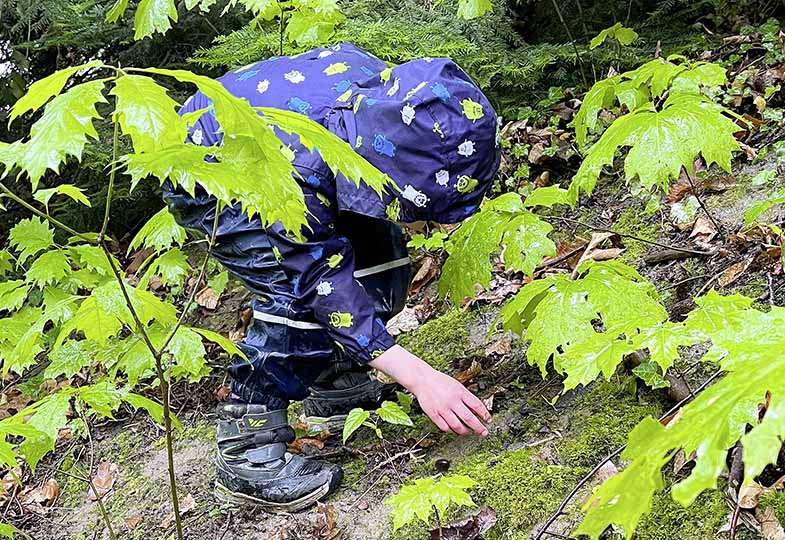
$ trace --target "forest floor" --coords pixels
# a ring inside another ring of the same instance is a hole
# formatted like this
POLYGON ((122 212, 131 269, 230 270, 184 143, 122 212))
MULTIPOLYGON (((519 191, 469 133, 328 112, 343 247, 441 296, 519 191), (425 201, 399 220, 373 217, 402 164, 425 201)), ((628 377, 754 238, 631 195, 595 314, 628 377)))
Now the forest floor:
MULTIPOLYGON (((494 329, 498 309, 525 283, 523 276, 504 272, 498 264, 490 288, 469 304, 451 309, 437 299, 435 282, 442 255, 417 252, 415 266, 422 271, 405 316, 410 326, 397 339, 428 361, 460 378, 490 406, 494 415, 489 438, 457 437, 440 433, 422 413, 413 412, 414 427, 384 427, 384 441, 363 430, 343 446, 338 435, 323 440, 302 434, 293 450, 336 461, 345 469, 342 489, 318 507, 293 515, 273 515, 220 505, 213 496, 214 409, 225 383, 221 357, 213 357, 214 373, 199 385, 177 385, 171 397, 184 429, 177 434, 174 457, 187 539, 222 540, 387 540, 417 540, 430 538, 427 526, 408 526, 393 532, 385 499, 413 480, 444 470, 468 475, 479 483, 470 493, 478 506, 494 508, 498 521, 484 536, 489 540, 531 538, 566 498, 564 513, 549 528, 551 538, 567 538, 580 519, 580 506, 593 487, 625 463, 615 457, 592 475, 587 474, 624 443, 629 432, 645 415, 660 416, 714 373, 687 351, 674 367, 671 389, 650 390, 627 366, 609 380, 562 394, 562 378, 551 374, 543 379, 537 368, 527 365, 525 341, 494 329), (583 488, 572 492, 588 476, 583 488)), ((675 321, 692 308, 694 298, 713 287, 724 293, 739 292, 755 299, 760 306, 785 305, 785 277, 770 229, 744 226, 744 211, 784 186, 779 173, 764 182, 752 182, 763 171, 781 171, 784 151, 774 145, 767 154, 739 156, 730 174, 713 169, 700 173, 695 190, 682 178, 653 212, 648 202, 632 196, 620 177, 605 177, 592 197, 582 199, 576 210, 556 215, 563 219, 554 232, 560 254, 543 264, 537 272, 572 272, 580 257, 619 258, 633 265, 654 284, 675 321), (711 251, 710 256, 698 256, 664 246, 711 251), (717 223, 697 208, 697 194, 717 223)), ((54 477, 61 490, 55 502, 43 512, 27 514, 20 526, 34 539, 71 540, 109 539, 98 508, 78 476, 90 476, 104 463, 114 482, 104 501, 118 539, 173 539, 163 431, 142 413, 92 426, 89 445, 65 438, 36 478, 39 483, 54 477)), ((667 488, 656 500, 634 536, 640 540, 727 538, 734 503, 724 481, 719 490, 707 492, 686 510, 671 500, 667 488)), ((503 177, 510 178, 523 161, 531 167, 533 175, 566 185, 575 167, 556 130, 518 122, 507 125, 503 177), (542 148, 555 148, 555 153, 542 154, 542 148)), ((242 328, 249 294, 233 281, 214 310, 199 308, 191 316, 194 323, 230 335, 242 328)), ((759 538, 753 512, 743 511, 735 537, 741 539, 759 538)), ((776 129, 748 143, 760 150, 782 137, 776 129)), ((689 468, 689 459, 678 459, 665 477, 671 482, 689 468)), ((785 495, 769 499, 779 520, 785 519, 785 495)), ((781 223, 785 217, 782 206, 768 214, 768 223, 781 223)), ((567 100, 551 109, 561 114, 571 101, 567 100)), ((299 411, 293 406, 290 415, 296 425, 299 411)))

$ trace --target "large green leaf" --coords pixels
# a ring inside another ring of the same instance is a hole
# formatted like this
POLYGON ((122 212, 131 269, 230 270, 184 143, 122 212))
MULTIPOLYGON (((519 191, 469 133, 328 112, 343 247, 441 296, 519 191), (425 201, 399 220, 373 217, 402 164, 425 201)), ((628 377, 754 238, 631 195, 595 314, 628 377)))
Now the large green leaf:
POLYGON ((45 454, 53 450, 59 430, 65 427, 68 421, 67 414, 70 408, 71 394, 67 391, 63 390, 46 397, 16 415, 22 418, 28 417, 27 423, 40 433, 36 436, 27 437, 19 446, 19 450, 24 456, 28 464, 34 471, 36 465, 45 454))
POLYGON ((167 32, 171 27, 171 21, 177 22, 178 18, 177 9, 174 0, 141 0, 137 7, 134 19, 134 39, 139 40, 151 35, 156 32, 163 34, 167 32))
POLYGON ((432 478, 424 478, 418 479, 412 484, 403 486, 399 492, 385 500, 385 505, 392 506, 393 527, 394 531, 418 519, 426 524, 430 523, 430 518, 435 508, 441 518, 446 517, 446 511, 451 505, 466 506, 476 506, 466 491, 477 483, 469 477, 457 475, 455 476, 445 476, 437 481, 432 478))
POLYGON ((56 97, 47 105, 41 118, 32 126, 29 140, 19 145, 16 153, 15 164, 29 175, 35 192, 39 181, 47 169, 57 172, 62 162, 69 156, 80 158, 88 137, 97 138, 98 136, 92 121, 100 116, 96 110, 96 104, 107 102, 102 93, 105 80, 96 80, 72 87, 67 92, 56 97))
POLYGON ((503 258, 509 268, 531 275, 538 264, 546 257, 556 253, 555 244, 546 236, 553 228, 525 208, 518 194, 508 193, 487 202, 478 213, 466 220, 445 245, 449 256, 443 267, 442 276, 439 282, 439 292, 443 295, 449 293, 454 302, 459 302, 465 298, 475 296, 475 284, 488 288, 491 276, 491 255, 503 248, 503 258))
POLYGON ((139 153, 166 147, 184 141, 187 134, 185 122, 177 113, 178 103, 168 95, 166 89, 159 85, 150 77, 130 74, 120 77, 110 93, 116 97, 115 114, 125 134, 129 135, 133 142, 135 151, 139 153))
POLYGON ((256 109, 263 114, 266 121, 288 133, 296 133, 303 145, 311 151, 317 151, 335 174, 340 173, 358 185, 363 181, 381 195, 384 190, 395 187, 390 178, 354 151, 350 145, 319 124, 298 113, 276 109, 263 107, 256 109))
POLYGON ((593 49, 601 45, 609 38, 615 39, 619 44, 627 46, 637 39, 638 35, 633 29, 624 26, 619 22, 610 27, 604 29, 596 36, 591 40, 589 48, 593 49))
POLYGON ((147 221, 132 240, 129 245, 128 250, 129 255, 134 250, 146 247, 151 248, 158 252, 164 251, 169 249, 175 245, 182 246, 186 238, 186 230, 177 224, 172 214, 164 207, 147 221))
POLYGON ((682 167, 692 174, 695 159, 701 155, 708 166, 715 162, 723 169, 729 172, 732 153, 740 148, 733 134, 741 129, 726 114, 725 108, 698 94, 673 94, 668 97, 662 109, 658 111, 650 104, 639 108, 633 112, 617 119, 589 151, 574 178, 570 187, 573 201, 577 199, 579 189, 590 195, 604 166, 612 165, 618 149, 629 147, 624 163, 625 176, 628 182, 637 177, 644 188, 656 186, 667 191, 670 180, 678 178, 682 167))
POLYGON ((457 10, 458 17, 469 20, 483 16, 486 13, 493 10, 493 5, 491 0, 459 0, 458 3, 458 12, 457 10))
POLYGON ((32 263, 25 276, 27 282, 31 283, 41 288, 49 284, 57 283, 66 277, 71 269, 70 261, 65 251, 57 249, 45 252, 32 263))
POLYGON ((52 74, 31 84, 26 94, 17 101, 12 108, 9 117, 9 122, 29 111, 36 111, 53 97, 59 95, 70 77, 81 70, 102 66, 101 61, 95 60, 88 63, 59 70, 52 74))
POLYGON ((46 222, 37 217, 32 217, 27 219, 19 221, 11 230, 9 236, 10 245, 19 252, 18 258, 19 264, 24 264, 27 259, 42 250, 47 249, 52 246, 54 242, 53 231, 46 222))

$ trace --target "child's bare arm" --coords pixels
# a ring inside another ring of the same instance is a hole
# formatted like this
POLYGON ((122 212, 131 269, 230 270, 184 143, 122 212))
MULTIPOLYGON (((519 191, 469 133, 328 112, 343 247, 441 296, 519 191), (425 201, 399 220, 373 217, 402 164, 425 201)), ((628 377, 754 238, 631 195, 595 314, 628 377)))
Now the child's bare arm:
POLYGON ((436 370, 424 361, 399 345, 395 345, 370 362, 371 366, 390 376, 415 395, 423 410, 442 431, 465 435, 473 432, 485 437, 489 434, 486 425, 491 421, 491 416, 484 404, 458 381, 448 375, 436 370))

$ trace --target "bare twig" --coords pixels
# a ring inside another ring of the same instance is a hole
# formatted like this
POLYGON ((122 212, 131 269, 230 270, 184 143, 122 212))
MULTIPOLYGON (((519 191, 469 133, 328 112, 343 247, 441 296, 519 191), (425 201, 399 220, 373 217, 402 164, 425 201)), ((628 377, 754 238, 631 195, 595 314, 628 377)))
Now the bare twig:
POLYGON ((702 198, 699 194, 697 189, 693 181, 690 173, 685 169, 687 179, 691 187, 692 193, 696 199, 699 205, 704 212, 712 223, 720 236, 724 237, 723 227, 716 219, 704 203, 702 198))
POLYGON ((552 0, 552 3, 559 19, 562 24, 574 50, 584 86, 588 87, 588 83, 585 75, 583 61, 574 39, 568 25, 567 25, 556 0, 552 0))
POLYGON ((714 254, 710 251, 701 251, 675 246, 671 246, 643 238, 630 234, 620 232, 613 229, 591 225, 591 224, 570 218, 555 216, 543 216, 544 219, 550 219, 575 224, 595 231, 612 233, 621 237, 656 246, 662 248, 699 256, 706 256, 714 254))
MULTIPOLYGON (((626 447, 626 443, 612 452, 583 477, 570 493, 564 498, 556 510, 539 530, 533 540, 541 540, 544 534, 555 536, 548 530, 559 517, 566 514, 565 509, 577 494, 594 476, 603 466, 622 453, 626 447)), ((707 387, 723 373, 721 369, 710 377, 687 397, 682 400, 660 417, 660 421, 662 421, 670 416, 691 400, 707 387)))

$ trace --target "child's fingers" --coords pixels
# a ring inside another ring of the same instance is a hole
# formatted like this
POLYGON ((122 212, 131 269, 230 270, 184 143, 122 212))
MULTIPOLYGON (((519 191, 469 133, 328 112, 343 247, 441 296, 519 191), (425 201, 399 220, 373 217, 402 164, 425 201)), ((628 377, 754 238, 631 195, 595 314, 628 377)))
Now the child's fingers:
POLYGON ((465 425, 472 429, 477 434, 483 436, 488 436, 488 431, 481 421, 477 417, 473 411, 463 404, 461 403, 454 408, 454 412, 458 415, 465 425))
POLYGON ((463 398, 463 403, 481 419, 487 424, 491 421, 491 415, 482 401, 473 394, 467 390, 463 398))
POLYGON ((448 423, 450 427, 453 432, 459 435, 467 435, 470 433, 469 429, 465 426, 459 417, 453 411, 449 411, 442 415, 448 423))
POLYGON ((437 427, 442 431, 446 433, 452 432, 448 424, 442 417, 438 412, 435 413, 429 413, 428 416, 437 427))

